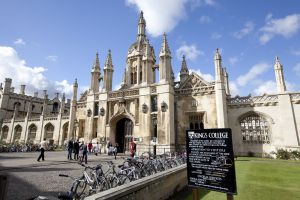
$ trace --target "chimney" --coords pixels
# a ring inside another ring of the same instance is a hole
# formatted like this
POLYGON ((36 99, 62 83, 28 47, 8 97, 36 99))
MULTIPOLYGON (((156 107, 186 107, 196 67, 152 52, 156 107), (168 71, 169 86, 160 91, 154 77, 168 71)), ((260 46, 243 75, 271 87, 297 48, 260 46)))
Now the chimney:
POLYGON ((55 98, 59 98, 59 93, 55 93, 55 98))
POLYGON ((26 85, 21 85, 20 90, 20 94, 25 95, 25 89, 26 85))
POLYGON ((38 96, 38 92, 34 92, 34 97, 37 98, 38 96))
POLYGON ((16 88, 12 87, 10 89, 11 94, 12 93, 14 93, 14 89, 16 88))

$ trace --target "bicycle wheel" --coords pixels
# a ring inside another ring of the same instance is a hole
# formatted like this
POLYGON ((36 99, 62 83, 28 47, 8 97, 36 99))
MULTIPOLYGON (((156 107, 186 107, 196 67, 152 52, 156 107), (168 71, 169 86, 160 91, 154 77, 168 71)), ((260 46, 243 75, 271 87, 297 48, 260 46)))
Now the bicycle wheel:
POLYGON ((100 178, 98 178, 98 185, 97 187, 98 191, 101 191, 99 192, 107 190, 110 188, 109 182, 105 179, 107 178, 102 177, 100 178))
POLYGON ((108 174, 108 176, 106 178, 109 183, 110 188, 113 188, 117 186, 118 184, 118 179, 115 175, 111 174, 108 174))
POLYGON ((119 176, 117 177, 119 181, 118 180, 118 185, 122 185, 130 182, 130 180, 128 176, 127 175, 119 174, 121 175, 117 175, 119 176))
POLYGON ((74 194, 76 200, 84 199, 85 197, 89 195, 89 191, 88 189, 86 180, 84 178, 80 178, 82 179, 77 180, 76 184, 74 188, 74 192, 75 196, 74 194))

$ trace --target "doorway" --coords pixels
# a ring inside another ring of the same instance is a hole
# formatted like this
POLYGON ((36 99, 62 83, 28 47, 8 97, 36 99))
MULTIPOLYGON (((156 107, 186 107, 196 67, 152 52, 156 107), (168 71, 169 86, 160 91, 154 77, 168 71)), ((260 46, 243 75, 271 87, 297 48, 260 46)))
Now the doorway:
POLYGON ((126 118, 122 118, 124 119, 119 120, 116 125, 116 143, 118 143, 119 147, 118 151, 121 153, 124 153, 125 151, 129 151, 129 142, 131 141, 132 137, 133 127, 133 123, 130 119, 126 118))

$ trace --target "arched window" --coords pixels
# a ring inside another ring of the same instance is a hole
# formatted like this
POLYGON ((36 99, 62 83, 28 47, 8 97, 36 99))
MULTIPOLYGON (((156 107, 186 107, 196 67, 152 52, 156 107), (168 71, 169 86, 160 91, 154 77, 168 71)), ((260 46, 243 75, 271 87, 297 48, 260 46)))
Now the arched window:
POLYGON ((190 123, 190 129, 194 129, 194 127, 193 123, 190 123))
POLYGON ((9 130, 8 126, 4 126, 2 129, 2 140, 6 140, 8 135, 9 130))
POLYGON ((21 137, 22 129, 23 128, 19 125, 17 125, 14 130, 14 137, 13 141, 19 141, 21 137))
POLYGON ((59 106, 58 102, 55 102, 53 105, 53 111, 51 112, 57 113, 59 110, 59 106))
POLYGON ((263 117, 257 114, 251 114, 241 119, 240 122, 242 137, 243 142, 248 143, 246 142, 253 143, 270 143, 270 135, 269 124, 267 120, 263 117))
POLYGON ((36 125, 32 124, 31 124, 28 129, 28 140, 30 141, 34 141, 36 137, 37 127, 36 125))
POLYGON ((201 130, 204 129, 204 125, 203 122, 200 122, 200 128, 201 130))
POLYGON ((48 140, 52 140, 53 139, 54 127, 51 123, 49 123, 45 126, 44 131, 45 131, 44 134, 44 138, 46 138, 48 140))
POLYGON ((199 130, 199 126, 197 122, 195 124, 195 129, 198 130, 199 130))

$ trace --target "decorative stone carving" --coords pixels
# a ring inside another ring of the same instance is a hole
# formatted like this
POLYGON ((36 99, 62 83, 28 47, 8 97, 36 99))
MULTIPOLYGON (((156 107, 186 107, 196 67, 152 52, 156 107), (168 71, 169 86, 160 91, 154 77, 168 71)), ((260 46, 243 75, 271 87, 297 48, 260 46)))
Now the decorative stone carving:
POLYGON ((166 112, 167 108, 167 104, 163 101, 161 104, 161 110, 162 112, 166 112))
POLYGON ((142 111, 145 115, 146 114, 148 110, 148 106, 144 103, 142 106, 142 111))
POLYGON ((87 111, 87 116, 90 117, 91 117, 92 113, 91 109, 89 108, 87 111))
POLYGON ((100 108, 100 115, 103 116, 105 115, 105 110, 102 106, 102 108, 100 108))

